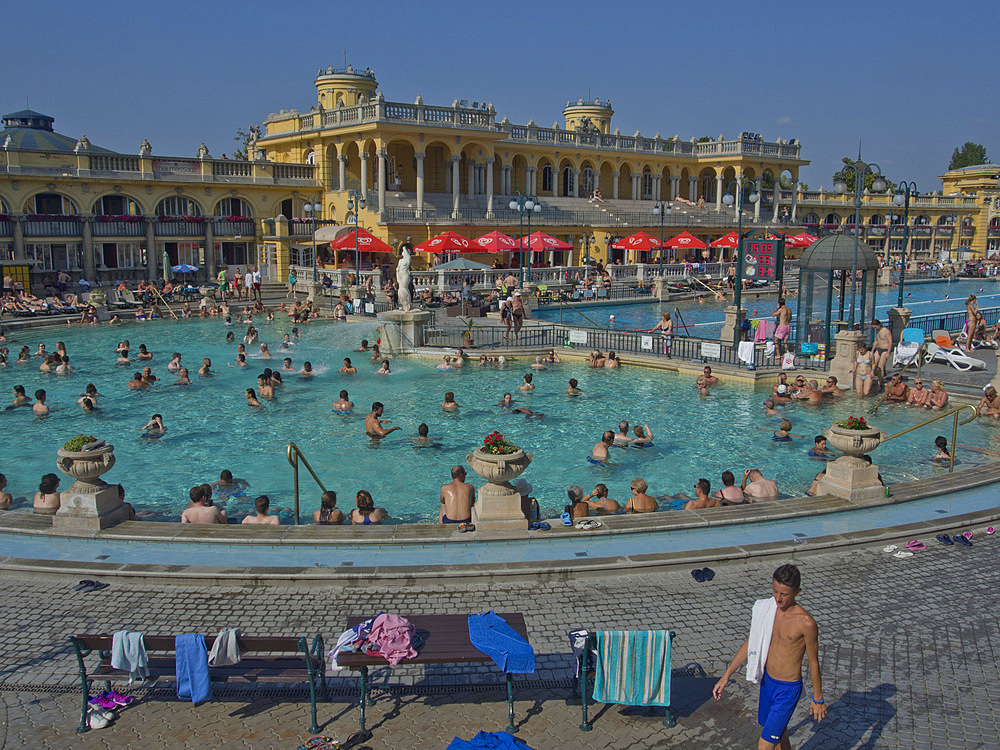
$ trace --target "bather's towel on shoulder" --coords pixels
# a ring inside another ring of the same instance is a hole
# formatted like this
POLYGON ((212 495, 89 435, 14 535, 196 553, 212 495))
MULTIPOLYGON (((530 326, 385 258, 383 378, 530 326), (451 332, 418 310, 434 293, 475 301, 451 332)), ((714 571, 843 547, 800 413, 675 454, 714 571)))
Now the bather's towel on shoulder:
POLYGON ((773 596, 755 601, 752 610, 752 618, 747 648, 747 663, 746 672, 747 680, 753 683, 758 683, 763 679, 777 608, 777 604, 773 596))
POLYGON ((448 745, 446 750, 533 750, 530 747, 506 732, 495 732, 489 733, 481 731, 470 740, 463 740, 457 737, 448 745))
POLYGON ((597 631, 597 660, 593 698, 598 702, 640 706, 671 706, 671 639, 669 631, 658 630, 654 631, 597 631))
POLYGON ((241 631, 237 628, 223 628, 218 634, 208 655, 208 665, 218 667, 237 664, 241 659, 238 640, 241 631))
POLYGON ((535 658, 532 646, 501 617, 491 610, 485 613, 469 615, 468 620, 470 642, 476 648, 493 659, 498 668, 507 673, 535 673, 535 658))
POLYGON ((200 634, 182 634, 175 637, 175 649, 176 693, 179 698, 190 698, 194 704, 211 699, 211 689, 208 664, 208 656, 204 636, 200 634))
POLYGON ((130 684, 134 681, 147 679, 149 675, 147 654, 144 647, 143 634, 126 630, 121 630, 114 633, 113 637, 111 663, 113 668, 128 671, 130 684))

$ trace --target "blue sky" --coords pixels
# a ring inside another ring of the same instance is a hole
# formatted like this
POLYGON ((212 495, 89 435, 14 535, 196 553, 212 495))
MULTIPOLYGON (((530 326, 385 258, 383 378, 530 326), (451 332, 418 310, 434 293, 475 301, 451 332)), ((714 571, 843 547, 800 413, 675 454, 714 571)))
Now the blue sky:
POLYGON ((992 84, 1000 3, 969 0, 960 4, 922 1, 816 2, 615 3, 611 2, 487 3, 446 1, 288 4, 269 2, 105 2, 84 5, 66 2, 18 3, 4 9, 4 83, 0 90, 0 111, 11 112, 29 106, 56 117, 56 130, 118 151, 135 153, 144 137, 160 155, 193 155, 203 140, 214 155, 233 151, 233 132, 283 108, 306 109, 316 101, 312 82, 317 68, 348 63, 374 69, 387 99, 412 102, 419 92, 427 104, 450 104, 454 98, 493 102, 502 118, 548 126, 559 120, 566 100, 589 95, 612 99, 614 123, 625 134, 733 137, 744 130, 762 133, 766 139, 798 137, 811 164, 801 175, 811 187, 828 186, 842 156, 856 154, 858 146, 892 178, 915 180, 922 191, 937 189, 953 149, 968 140, 984 143, 992 160, 1000 162, 1000 100, 992 84))

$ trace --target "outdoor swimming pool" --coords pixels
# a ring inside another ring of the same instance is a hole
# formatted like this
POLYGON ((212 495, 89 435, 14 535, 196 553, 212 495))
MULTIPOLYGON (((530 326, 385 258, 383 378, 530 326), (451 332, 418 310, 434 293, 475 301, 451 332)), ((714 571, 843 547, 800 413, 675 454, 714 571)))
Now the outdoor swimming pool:
MULTIPOLYGON (((580 309, 583 315, 567 307, 562 308, 562 321, 568 325, 608 328, 611 314, 616 317, 611 327, 621 330, 648 329, 657 323, 663 311, 672 312, 675 306, 679 308, 689 335, 708 338, 719 338, 724 320, 724 308, 733 301, 716 303, 706 291, 706 301, 703 305, 692 300, 658 303, 612 305, 580 309)), ((906 295, 905 303, 915 316, 944 312, 959 312, 965 309, 965 301, 969 294, 976 294, 981 308, 1000 306, 1000 285, 992 279, 967 279, 907 284, 904 291, 906 295)), ((751 291, 743 293, 741 306, 748 311, 748 317, 770 318, 777 305, 775 295, 758 295, 751 291)), ((896 306, 898 299, 898 287, 888 288, 878 287, 876 301, 876 316, 886 323, 888 310, 896 306)), ((541 320, 560 321, 559 305, 539 309, 534 315, 541 320)), ((790 298, 787 303, 795 313, 796 298, 790 298)), ((675 321, 676 330, 680 331, 679 321, 675 321)), ((825 290, 816 290, 817 297, 825 290)))
MULTIPOLYGON (((366 356, 352 351, 362 338, 376 339, 375 323, 326 323, 309 325, 289 355, 298 369, 309 358, 320 375, 310 380, 290 374, 277 399, 259 411, 246 406, 243 393, 264 366, 281 367, 280 335, 292 329, 287 320, 258 326, 275 357, 267 362, 252 358, 247 368, 226 367, 235 360, 236 346, 225 344, 226 326, 219 320, 160 321, 94 328, 63 327, 21 331, 8 346, 66 343, 76 372, 68 376, 39 373, 37 364, 0 368, 0 390, 12 398, 12 386, 23 383, 29 394, 45 387, 54 413, 37 419, 26 408, 0 412, 7 438, 0 453, 0 466, 15 497, 32 497, 41 475, 55 470, 56 449, 76 433, 92 434, 115 444, 117 464, 104 478, 123 485, 137 510, 156 520, 178 520, 192 484, 214 481, 223 468, 251 482, 245 496, 216 499, 237 521, 250 510, 254 495, 269 494, 273 510, 292 507, 292 472, 284 457, 288 441, 295 441, 328 487, 338 492, 340 507, 351 508, 358 489, 366 488, 397 522, 437 521, 439 486, 449 480, 449 470, 496 428, 535 455, 525 475, 544 511, 562 508, 566 485, 607 483, 614 499, 624 500, 633 477, 645 477, 653 494, 690 492, 696 478, 707 477, 716 489, 722 470, 759 466, 788 495, 802 495, 822 463, 805 455, 815 434, 836 419, 867 412, 871 401, 856 406, 853 395, 820 408, 784 407, 797 433, 808 437, 789 443, 775 443, 764 429, 777 429, 778 418, 763 417, 763 392, 724 385, 706 399, 699 398, 690 378, 646 369, 596 371, 568 363, 535 374, 536 392, 526 396, 516 390, 526 369, 518 362, 503 370, 468 365, 462 371, 436 371, 436 362, 409 358, 393 360, 391 376, 376 376, 366 356), (657 438, 653 448, 614 450, 611 468, 595 467, 585 459, 602 432, 622 419, 648 423, 657 438), (125 385, 135 367, 115 367, 115 345, 127 337, 135 353, 142 342, 154 353, 153 372, 165 380, 147 391, 130 392, 125 385), (211 357, 217 375, 188 387, 175 386, 165 367, 173 350, 194 373, 203 356, 211 357), (385 402, 387 418, 404 429, 378 443, 364 436, 363 418, 374 400, 385 402), (509 390, 516 403, 546 414, 540 421, 510 414, 494 405, 509 390), (98 414, 84 414, 75 401, 90 381, 103 393, 98 414), (159 440, 142 439, 140 429, 155 412, 162 413, 169 431, 159 440), (331 413, 331 405, 343 387, 358 406, 350 416, 331 413), (438 447, 416 448, 412 439, 420 422, 427 422, 438 447), (361 372, 353 377, 335 373, 345 355, 354 358, 361 372), (458 413, 444 413, 439 404, 450 389, 461 407, 458 413), (572 399, 562 393, 570 376, 578 378, 584 395, 572 399)), ((933 437, 950 431, 950 423, 914 432, 879 448, 874 455, 888 483, 941 474, 945 470, 922 459, 933 455, 933 437)), ((900 407, 882 408, 873 423, 890 433, 914 424, 927 414, 900 407)), ((976 423, 960 428, 959 443, 997 449, 996 426, 976 423)), ((302 520, 318 507, 319 492, 302 471, 302 520)), ((981 454, 959 450, 963 466, 984 462, 981 454)), ((31 512, 22 500, 16 509, 31 512)))

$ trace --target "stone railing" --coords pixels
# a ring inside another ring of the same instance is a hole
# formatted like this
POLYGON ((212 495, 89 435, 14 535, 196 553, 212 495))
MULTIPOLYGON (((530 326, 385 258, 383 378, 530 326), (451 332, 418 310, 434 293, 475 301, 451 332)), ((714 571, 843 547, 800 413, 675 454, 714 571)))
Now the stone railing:
POLYGON ((82 237, 82 223, 78 218, 52 219, 26 219, 23 224, 24 237, 82 237))
POLYGON ((141 172, 139 156, 99 155, 90 156, 90 167, 92 171, 111 172, 141 172))
POLYGON ((205 226, 204 222, 173 221, 156 221, 154 224, 154 231, 156 236, 172 236, 195 237, 203 237, 205 234, 205 226))
POLYGON ((252 177, 252 163, 247 161, 235 160, 220 160, 213 162, 213 176, 220 176, 252 177))
POLYGON ((255 234, 255 222, 251 219, 243 221, 231 221, 224 218, 215 218, 213 228, 215 237, 224 236, 236 236, 253 238, 255 234))
POLYGON ((96 237, 141 237, 145 236, 146 228, 146 220, 134 221, 127 221, 119 220, 105 221, 97 220, 92 223, 92 235, 96 237))
POLYGON ((305 164, 274 164, 274 178, 277 180, 315 180, 316 165, 305 164))
MULTIPOLYGON (((854 200, 853 190, 847 194, 842 194, 831 191, 816 190, 800 191, 798 193, 798 205, 812 205, 816 204, 843 208, 853 212, 854 200)), ((978 208, 979 199, 975 196, 952 196, 923 195, 912 197, 910 203, 911 211, 915 208, 932 208, 937 207, 978 208)), ((876 206, 884 206, 888 209, 901 210, 893 204, 893 194, 865 193, 862 198, 862 208, 876 206)), ((790 203, 792 199, 792 190, 781 190, 781 203, 790 203)), ((764 191, 769 194, 774 191, 764 191)))

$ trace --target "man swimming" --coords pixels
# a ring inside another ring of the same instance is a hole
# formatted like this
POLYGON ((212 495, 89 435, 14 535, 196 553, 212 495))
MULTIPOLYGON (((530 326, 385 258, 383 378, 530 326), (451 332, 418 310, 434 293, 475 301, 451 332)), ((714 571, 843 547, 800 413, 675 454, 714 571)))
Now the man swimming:
POLYGON ((372 405, 372 410, 365 420, 365 424, 366 434, 374 438, 382 438, 401 428, 396 426, 387 429, 384 427, 380 418, 384 412, 384 405, 380 402, 375 401, 372 405))
POLYGON ((584 392, 578 388, 578 382, 576 378, 571 378, 568 382, 569 387, 563 391, 564 393, 571 396, 577 396, 582 394, 584 392))
POLYGON ((199 368, 198 373, 201 377, 208 377, 214 375, 211 371, 211 362, 210 358, 205 357, 203 360, 201 368, 199 368))
POLYGON ((182 368, 178 372, 178 378, 174 385, 188 385, 193 384, 189 377, 189 373, 187 368, 182 368))

